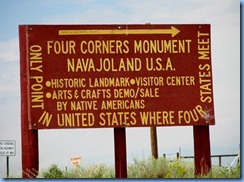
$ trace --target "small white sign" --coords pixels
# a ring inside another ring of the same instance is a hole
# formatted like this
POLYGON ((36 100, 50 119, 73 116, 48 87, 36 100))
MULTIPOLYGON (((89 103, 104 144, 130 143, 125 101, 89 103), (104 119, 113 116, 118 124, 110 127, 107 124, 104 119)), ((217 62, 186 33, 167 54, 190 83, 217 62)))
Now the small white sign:
POLYGON ((0 156, 15 156, 16 154, 16 141, 12 140, 0 140, 0 156))
POLYGON ((78 157, 74 157, 70 158, 71 164, 74 166, 79 166, 81 163, 81 156, 76 156, 78 157))

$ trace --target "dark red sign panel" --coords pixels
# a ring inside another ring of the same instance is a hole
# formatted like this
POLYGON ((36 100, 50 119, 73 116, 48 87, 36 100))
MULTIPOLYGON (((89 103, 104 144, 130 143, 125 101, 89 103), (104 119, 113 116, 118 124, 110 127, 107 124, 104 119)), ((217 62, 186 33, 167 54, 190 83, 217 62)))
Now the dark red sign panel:
POLYGON ((21 93, 28 95, 28 110, 30 129, 73 128, 131 127, 154 126, 215 125, 214 116, 211 61, 210 25, 22 25, 26 30, 26 50, 27 58, 26 63, 28 84, 27 85, 28 93, 21 93))

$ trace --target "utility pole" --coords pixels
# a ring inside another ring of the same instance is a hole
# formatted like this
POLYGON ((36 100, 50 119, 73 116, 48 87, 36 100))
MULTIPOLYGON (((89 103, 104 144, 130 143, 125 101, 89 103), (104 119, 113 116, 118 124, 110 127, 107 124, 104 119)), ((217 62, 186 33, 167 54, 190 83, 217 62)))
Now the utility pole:
POLYGON ((158 159, 158 153, 157 138, 157 128, 155 127, 150 127, 150 134, 151 144, 151 148, 152 156, 156 159, 158 159))

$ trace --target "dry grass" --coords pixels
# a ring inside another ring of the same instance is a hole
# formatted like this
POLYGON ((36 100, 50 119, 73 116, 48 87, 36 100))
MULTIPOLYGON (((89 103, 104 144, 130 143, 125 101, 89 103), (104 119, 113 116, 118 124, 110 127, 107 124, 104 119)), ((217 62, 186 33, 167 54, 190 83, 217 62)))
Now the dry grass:
MULTIPOLYGON (((190 162, 186 162, 182 160, 176 160, 170 161, 163 158, 159 158, 156 160, 150 156, 148 159, 144 159, 140 160, 135 158, 134 159, 132 164, 128 164, 127 170, 128 174, 128 178, 195 178, 194 173, 194 165, 190 162)), ((108 166, 104 164, 97 164, 93 165, 88 165, 83 167, 79 167, 73 168, 65 172, 60 169, 57 165, 51 165, 49 169, 44 170, 39 174, 38 178, 115 178, 114 167, 112 166, 108 166)), ((238 164, 235 168, 229 169, 222 167, 213 167, 212 171, 208 175, 200 178, 240 178, 240 165, 238 164)))

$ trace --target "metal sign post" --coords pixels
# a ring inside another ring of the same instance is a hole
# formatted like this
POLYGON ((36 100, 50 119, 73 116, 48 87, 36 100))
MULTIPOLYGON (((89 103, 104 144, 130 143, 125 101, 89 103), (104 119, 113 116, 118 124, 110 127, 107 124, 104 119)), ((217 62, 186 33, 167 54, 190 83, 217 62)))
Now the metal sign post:
POLYGON ((0 140, 0 156, 6 156, 6 173, 7 173, 6 177, 9 178, 9 156, 15 156, 16 154, 16 141, 14 140, 0 140))
POLYGON ((7 178, 9 178, 9 156, 7 156, 6 159, 7 173, 7 178))

